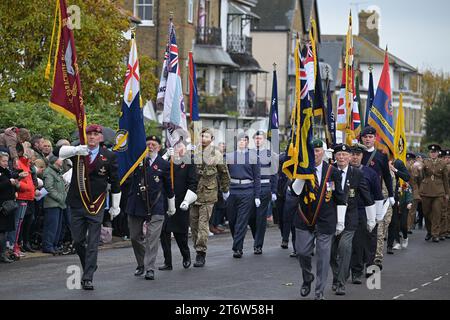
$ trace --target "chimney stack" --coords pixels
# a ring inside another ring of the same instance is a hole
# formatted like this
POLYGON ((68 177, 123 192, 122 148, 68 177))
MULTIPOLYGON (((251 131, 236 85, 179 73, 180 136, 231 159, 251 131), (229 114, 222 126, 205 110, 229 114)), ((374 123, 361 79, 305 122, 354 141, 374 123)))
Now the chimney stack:
POLYGON ((358 16, 359 20, 359 35, 375 45, 379 48, 379 36, 378 32, 379 28, 379 16, 378 12, 374 11, 366 11, 362 10, 364 11, 359 12, 358 16))

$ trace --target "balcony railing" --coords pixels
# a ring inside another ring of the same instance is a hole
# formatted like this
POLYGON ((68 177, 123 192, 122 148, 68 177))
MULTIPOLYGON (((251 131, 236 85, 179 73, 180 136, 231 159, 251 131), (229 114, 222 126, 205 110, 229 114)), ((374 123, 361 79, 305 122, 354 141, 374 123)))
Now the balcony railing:
POLYGON ((264 101, 257 101, 255 106, 253 108, 249 108, 245 100, 239 100, 236 94, 229 94, 231 95, 210 96, 206 96, 200 95, 199 104, 199 112, 202 113, 230 115, 234 115, 242 117, 264 117, 268 116, 267 103, 264 101))
POLYGON ((243 53, 252 54, 252 39, 253 38, 245 36, 237 35, 230 34, 232 35, 228 35, 227 51, 231 53, 243 53))
POLYGON ((216 45, 220 46, 221 44, 221 30, 220 28, 210 27, 197 27, 196 32, 196 44, 211 45, 216 45))

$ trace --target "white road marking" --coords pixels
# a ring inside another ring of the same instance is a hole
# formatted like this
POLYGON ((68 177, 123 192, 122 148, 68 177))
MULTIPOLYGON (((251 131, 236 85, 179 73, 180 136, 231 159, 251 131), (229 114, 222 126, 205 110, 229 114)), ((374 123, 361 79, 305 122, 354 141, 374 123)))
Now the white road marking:
POLYGON ((431 284, 431 282, 427 282, 427 283, 422 284, 422 287, 424 287, 430 284, 431 284))
POLYGON ((418 290, 418 288, 414 288, 414 289, 409 290, 409 292, 414 292, 418 290))
POLYGON ((441 279, 443 277, 441 276, 438 277, 434 279, 433 280, 433 281, 437 281, 441 279))
POLYGON ((393 297, 393 299, 397 299, 403 296, 404 296, 404 294, 400 294, 400 295, 393 297))

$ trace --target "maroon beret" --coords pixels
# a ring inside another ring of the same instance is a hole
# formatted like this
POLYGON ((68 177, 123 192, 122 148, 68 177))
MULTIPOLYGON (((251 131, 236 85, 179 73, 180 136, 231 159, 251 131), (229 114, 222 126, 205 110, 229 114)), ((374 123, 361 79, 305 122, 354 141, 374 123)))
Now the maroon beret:
POLYGON ((102 132, 102 126, 96 124, 92 124, 86 127, 86 132, 87 134, 91 132, 103 133, 102 132))

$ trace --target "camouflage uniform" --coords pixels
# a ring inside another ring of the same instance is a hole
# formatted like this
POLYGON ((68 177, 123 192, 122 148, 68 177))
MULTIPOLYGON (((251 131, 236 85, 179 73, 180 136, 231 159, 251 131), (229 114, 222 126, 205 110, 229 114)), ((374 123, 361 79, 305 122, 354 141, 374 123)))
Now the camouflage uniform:
POLYGON ((447 166, 442 159, 426 159, 424 162, 423 168, 420 173, 421 184, 420 187, 420 195, 422 199, 423 212, 424 212, 427 231, 434 238, 438 238, 440 235, 440 227, 443 208, 444 204, 445 196, 449 194, 449 186, 447 166))
POLYGON ((219 187, 221 191, 225 193, 228 192, 230 183, 230 176, 222 154, 216 147, 210 145, 195 154, 195 162, 199 181, 197 191, 198 198, 190 210, 190 225, 194 247, 197 252, 206 253, 209 228, 209 222, 213 209, 214 204, 219 200, 217 196, 219 187))
POLYGON ((411 178, 410 179, 409 183, 412 188, 413 192, 413 201, 411 209, 409 210, 408 221, 408 230, 410 230, 415 223, 416 214, 419 202, 421 201, 419 190, 419 175, 420 173, 418 169, 412 165, 407 164, 407 168, 411 178))
MULTIPOLYGON (((388 209, 383 219, 383 221, 379 222, 377 228, 377 247, 375 256, 375 260, 383 261, 382 260, 383 258, 384 240, 387 236, 388 228, 391 221, 392 217, 393 210, 391 205, 389 205, 388 209)), ((388 191, 386 186, 383 182, 382 189, 383 195, 385 199, 388 199, 385 201, 389 201, 388 196, 388 191)), ((391 176, 393 177, 393 182, 395 181, 394 176, 391 172, 391 176)))

